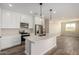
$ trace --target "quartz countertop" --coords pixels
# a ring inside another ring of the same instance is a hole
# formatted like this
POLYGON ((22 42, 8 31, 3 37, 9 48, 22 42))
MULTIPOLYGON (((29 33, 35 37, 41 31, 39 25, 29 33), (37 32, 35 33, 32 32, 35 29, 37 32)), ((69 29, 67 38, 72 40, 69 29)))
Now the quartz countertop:
POLYGON ((29 37, 25 37, 26 41, 25 42, 25 53, 29 55, 43 55, 49 51, 53 48, 56 47, 56 39, 57 35, 53 34, 48 34, 47 32, 46 36, 40 36, 31 34, 29 37))
POLYGON ((39 41, 42 40, 46 40, 55 36, 57 35, 53 34, 47 34, 44 36, 40 36, 31 34, 29 37, 24 37, 24 38, 29 40, 33 42, 39 41))

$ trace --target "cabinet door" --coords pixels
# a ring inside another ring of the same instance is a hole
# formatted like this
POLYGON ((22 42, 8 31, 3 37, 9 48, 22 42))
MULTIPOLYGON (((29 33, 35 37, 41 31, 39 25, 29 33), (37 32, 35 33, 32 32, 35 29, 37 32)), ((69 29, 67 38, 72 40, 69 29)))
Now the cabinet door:
POLYGON ((20 14, 13 12, 12 15, 12 23, 11 27, 14 28, 20 28, 20 14))
POLYGON ((9 28, 12 24, 13 23, 12 20, 11 16, 12 16, 11 12, 6 10, 2 10, 2 28, 9 28))
POLYGON ((5 28, 19 28, 20 26, 20 18, 19 14, 11 11, 5 10, 3 10, 2 13, 2 27, 5 28))
POLYGON ((29 28, 33 28, 33 23, 32 16, 30 15, 21 15, 21 22, 26 23, 27 23, 29 24, 29 28))

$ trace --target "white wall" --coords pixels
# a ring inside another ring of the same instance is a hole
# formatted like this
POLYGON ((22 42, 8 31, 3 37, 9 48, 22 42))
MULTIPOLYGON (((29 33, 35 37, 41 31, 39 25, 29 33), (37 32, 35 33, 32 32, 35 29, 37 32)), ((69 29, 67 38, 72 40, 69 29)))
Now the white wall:
POLYGON ((74 21, 78 21, 79 19, 60 19, 62 20, 58 19, 57 21, 57 18, 54 22, 54 20, 50 20, 49 23, 49 33, 60 34, 61 32, 61 23, 64 22, 74 21))
POLYGON ((62 18, 61 22, 66 22, 75 21, 79 21, 79 18, 74 18, 76 19, 65 19, 63 20, 62 18))
POLYGON ((1 7, 0 10, 0 37, 1 35, 1 22, 2 24, 1 19, 1 7))
POLYGON ((61 32, 61 23, 58 19, 57 21, 50 20, 49 23, 49 33, 53 33, 59 35, 61 32))

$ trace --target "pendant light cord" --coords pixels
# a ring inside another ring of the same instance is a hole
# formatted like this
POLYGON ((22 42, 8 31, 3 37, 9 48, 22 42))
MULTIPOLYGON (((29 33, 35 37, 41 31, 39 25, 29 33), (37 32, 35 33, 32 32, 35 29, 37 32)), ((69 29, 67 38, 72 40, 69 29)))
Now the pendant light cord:
POLYGON ((42 18, 42 3, 40 3, 40 18, 42 18))

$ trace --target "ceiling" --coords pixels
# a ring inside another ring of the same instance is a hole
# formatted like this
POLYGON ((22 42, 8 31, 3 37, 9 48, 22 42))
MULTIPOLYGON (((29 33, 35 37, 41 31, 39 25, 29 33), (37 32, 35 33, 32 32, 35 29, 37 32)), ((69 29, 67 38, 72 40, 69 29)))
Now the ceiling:
MULTIPOLYGON (((43 9, 43 15, 45 16, 49 16, 49 11, 51 7, 52 9, 55 8, 56 13, 52 15, 56 18, 79 18, 79 3, 43 3, 43 7, 42 5, 43 9)), ((39 16, 40 11, 40 7, 39 3, 11 3, 13 7, 9 7, 8 4, 9 3, 0 3, 0 7, 3 8, 7 9, 18 12, 26 14, 30 14, 30 12, 31 10, 33 14, 38 14, 39 16)))

